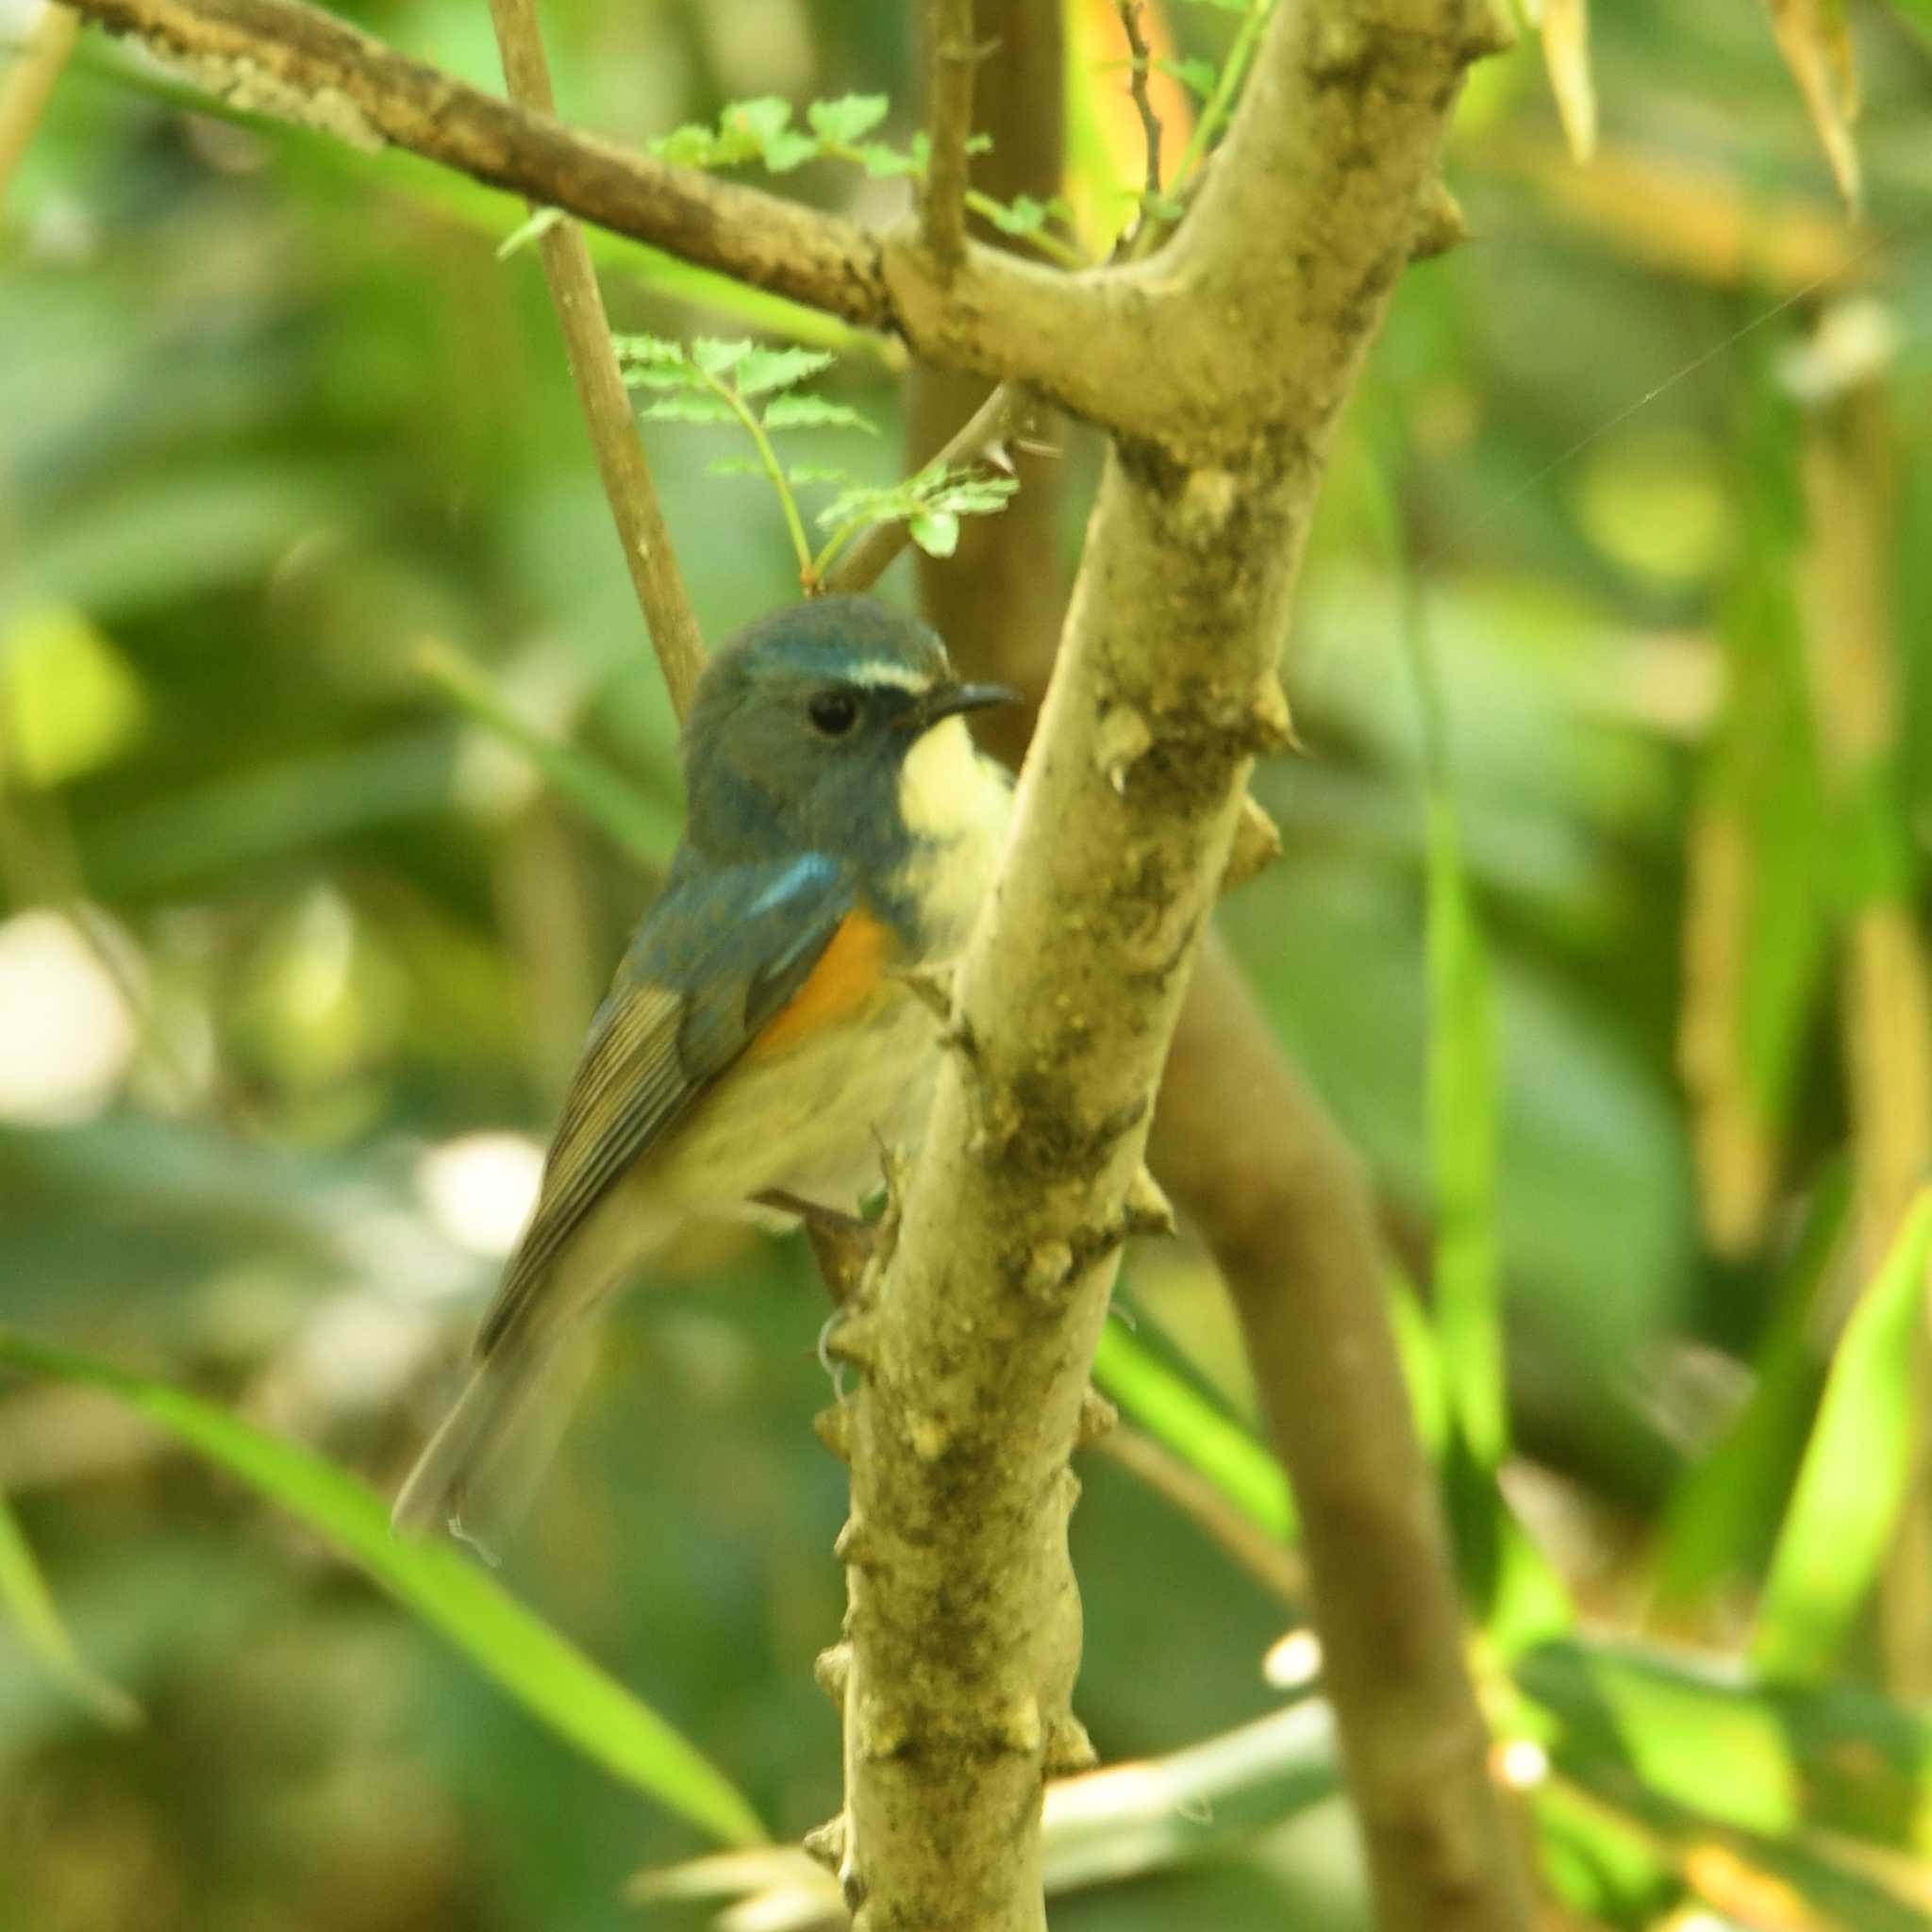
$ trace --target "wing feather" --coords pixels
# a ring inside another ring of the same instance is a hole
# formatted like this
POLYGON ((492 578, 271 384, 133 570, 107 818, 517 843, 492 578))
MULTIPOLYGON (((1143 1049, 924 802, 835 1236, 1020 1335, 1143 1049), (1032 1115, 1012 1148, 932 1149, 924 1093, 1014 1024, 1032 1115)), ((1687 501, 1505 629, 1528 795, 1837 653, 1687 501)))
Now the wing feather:
POLYGON ((539 1286, 614 1182, 678 1121, 802 986, 857 900, 844 870, 817 854, 778 866, 741 867, 706 880, 703 902, 675 880, 641 932, 595 1021, 552 1141, 538 1205, 478 1334, 477 1353, 490 1354, 532 1309, 539 1286))

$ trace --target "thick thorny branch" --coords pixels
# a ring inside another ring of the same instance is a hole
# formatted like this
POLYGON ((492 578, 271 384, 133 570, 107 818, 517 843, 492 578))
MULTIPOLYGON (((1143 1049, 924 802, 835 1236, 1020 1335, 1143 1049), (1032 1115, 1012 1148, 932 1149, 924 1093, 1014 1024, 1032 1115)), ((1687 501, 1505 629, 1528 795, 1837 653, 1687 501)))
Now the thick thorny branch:
MULTIPOLYGON (((1496 32, 1486 10, 1391 5, 1323 9, 1282 4, 1263 45, 1248 102, 1180 240, 1149 265, 1209 303, 1194 318, 1192 391, 1157 440, 1121 439, 1108 459, 1001 885, 958 970, 947 1070, 905 1197, 897 1244, 844 1339, 867 1377, 837 1434, 853 1465, 853 1516, 840 1548, 851 1570, 850 1651, 844 1662, 848 1807, 837 1848, 847 1893, 865 1932, 1040 1927, 1037 1813, 1043 1779, 1081 1750, 1070 1705, 1080 1623, 1064 1536, 1074 1488, 1066 1465, 1123 1237, 1158 1212, 1141 1160, 1154 1092, 1257 752, 1282 741, 1287 717, 1274 675, 1287 602, 1333 424, 1410 244, 1462 61, 1496 32), (1285 238, 1287 257, 1255 247, 1256 235, 1285 238)), ((1460 1924, 1510 1932, 1524 1922, 1492 1794, 1457 1760, 1457 1798, 1475 1824, 1432 1869, 1428 1890, 1457 1900, 1460 1924)), ((1482 1728, 1451 1647, 1447 1670, 1457 1751, 1482 1728)), ((1433 1500, 1420 1480, 1408 1493, 1425 1517, 1433 1500)), ((1416 1894, 1383 1884, 1393 1910, 1416 1894)))

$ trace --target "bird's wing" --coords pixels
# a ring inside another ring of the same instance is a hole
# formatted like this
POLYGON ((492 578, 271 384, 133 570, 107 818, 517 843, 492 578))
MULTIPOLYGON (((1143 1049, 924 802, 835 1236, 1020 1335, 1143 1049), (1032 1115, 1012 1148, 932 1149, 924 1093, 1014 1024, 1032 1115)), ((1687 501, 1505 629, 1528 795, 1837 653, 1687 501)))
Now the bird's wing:
POLYGON ((792 859, 711 872, 701 880, 677 873, 639 933, 592 1025, 547 1157, 539 1204, 478 1335, 477 1351, 488 1354, 524 1316, 538 1285, 616 1179, 664 1135, 801 990, 858 904, 847 869, 824 855, 809 854, 792 859))

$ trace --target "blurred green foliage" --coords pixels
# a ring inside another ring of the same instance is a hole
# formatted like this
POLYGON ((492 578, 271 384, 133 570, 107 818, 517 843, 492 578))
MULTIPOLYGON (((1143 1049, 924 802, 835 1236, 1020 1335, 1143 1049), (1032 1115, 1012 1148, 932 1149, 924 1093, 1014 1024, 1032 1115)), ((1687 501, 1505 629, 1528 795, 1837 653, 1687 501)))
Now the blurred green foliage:
MULTIPOLYGON (((838 1630, 843 1473, 813 1441, 819 1290, 795 1246, 696 1239, 621 1316, 591 1401, 505 1583, 539 1619, 501 1644, 561 1644, 613 1701, 587 1756, 554 1727, 561 1678, 537 1670, 519 1704, 435 1633, 458 1597, 512 1615, 489 1580, 425 1556, 412 1618, 337 1559, 330 1538, 382 1573, 376 1509, 435 1415, 592 1003, 677 825, 675 727, 631 606, 531 250, 496 257, 525 210, 414 162, 208 113, 120 50, 85 37, 0 206, 0 1304, 14 1365, 103 1362, 251 1487, 131 1420, 92 1371, 0 1383, 0 1924, 51 1932, 628 1924, 624 1876, 708 1844, 595 1758, 668 1724, 781 1840, 837 1807, 838 1732, 809 1664, 838 1630)), ((1909 1926, 1932 1913, 1926 1499, 1919 1464, 1924 1209, 1899 1234, 1927 1154, 1924 871, 1932 808, 1932 203, 1927 44, 1875 7, 1859 15, 1867 226, 1852 227, 1763 17, 1642 0, 1596 20, 1597 158, 1569 161, 1535 45, 1477 70, 1449 162, 1477 240, 1405 280, 1310 544, 1287 673, 1307 753, 1260 774, 1287 857, 1227 905, 1225 922, 1282 1035, 1368 1158, 1384 1205, 1405 1349, 1464 1532, 1485 1689, 1564 1906, 1582 1924, 1909 1926)), ((1280 1712, 1260 1661, 1298 1618, 1184 1512, 1098 1457, 1074 1529, 1089 1624, 1080 1708, 1107 1760, 1172 1752, 1280 1712)), ((581 0, 545 11, 562 102, 585 125, 639 145, 743 101, 888 97, 880 141, 911 151, 906 12, 876 0, 581 0)), ((1359 1876, 1318 1724, 1214 1797, 1215 1830, 1119 1824, 1119 1872, 1177 1865, 1058 1904, 1060 1926, 1363 1925, 1359 1876)), ((1116 1400, 1268 1536, 1293 1529, 1212 1274, 1185 1242, 1137 1253, 1101 1372, 1116 1400)), ((618 327, 669 337, 755 332, 840 351, 826 423, 788 432, 796 461, 896 484, 891 348, 617 242, 596 242, 618 327)), ((701 615, 714 637, 795 592, 785 523, 704 424, 653 423, 650 447, 701 615)), ((1073 208, 1131 214, 1140 162, 1114 70, 1074 75, 1073 208)), ((355 11, 408 49, 493 83, 483 9, 404 0, 355 11)), ((1162 9, 1197 97, 1248 31, 1236 8, 1162 9)), ((817 161, 785 189, 879 217, 907 188, 817 161)), ((1094 453, 1070 435, 1070 561, 1094 453)), ((1078 45, 1112 48, 1111 9, 1072 7, 1078 45)), ((658 1766, 689 1817, 707 1774, 658 1766)))

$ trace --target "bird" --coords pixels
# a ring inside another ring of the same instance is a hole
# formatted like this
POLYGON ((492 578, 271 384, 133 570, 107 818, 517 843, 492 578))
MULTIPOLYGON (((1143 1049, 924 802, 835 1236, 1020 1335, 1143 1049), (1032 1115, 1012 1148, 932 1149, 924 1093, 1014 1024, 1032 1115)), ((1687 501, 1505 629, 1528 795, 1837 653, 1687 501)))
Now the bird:
POLYGON ((961 681, 934 630, 870 597, 826 596, 758 618, 716 650, 700 675, 681 741, 687 820, 659 894, 643 918, 592 1021, 546 1156, 537 1200, 476 1334, 467 1385, 397 1494, 391 1520, 402 1534, 452 1533, 495 1562, 531 1500, 588 1367, 596 1319, 634 1271, 692 1220, 757 1213, 758 1196, 849 1211, 878 1187, 880 1145, 903 1146, 923 1123, 941 1053, 939 1024, 906 975, 958 956, 993 883, 1010 821, 1011 778, 971 740, 967 714, 1019 697, 1004 685, 961 681))

